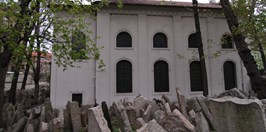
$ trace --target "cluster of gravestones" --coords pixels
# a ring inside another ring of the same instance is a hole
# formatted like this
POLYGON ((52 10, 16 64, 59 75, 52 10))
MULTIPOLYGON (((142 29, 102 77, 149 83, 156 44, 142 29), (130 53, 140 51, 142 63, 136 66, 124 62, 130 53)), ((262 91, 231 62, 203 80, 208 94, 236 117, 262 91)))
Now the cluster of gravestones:
POLYGON ((265 119, 265 110, 266 106, 262 103, 266 102, 266 101, 248 97, 241 91, 236 88, 225 92, 216 97, 208 98, 203 97, 203 96, 186 99, 177 89, 177 101, 172 101, 166 96, 164 96, 160 99, 149 100, 142 96, 138 96, 132 101, 126 98, 122 100, 115 101, 109 108, 104 101, 100 105, 94 106, 87 105, 79 107, 78 102, 68 102, 65 109, 56 110, 52 108, 51 103, 47 102, 38 106, 24 111, 19 107, 15 109, 13 105, 5 106, 5 113, 6 129, 0 129, 0 132, 4 131, 25 132, 69 132, 67 131, 80 132, 84 131, 93 132, 114 132, 118 131, 125 132, 130 132, 134 131, 141 132, 208 132, 212 131, 223 132, 227 131, 230 132, 266 132, 265 119))

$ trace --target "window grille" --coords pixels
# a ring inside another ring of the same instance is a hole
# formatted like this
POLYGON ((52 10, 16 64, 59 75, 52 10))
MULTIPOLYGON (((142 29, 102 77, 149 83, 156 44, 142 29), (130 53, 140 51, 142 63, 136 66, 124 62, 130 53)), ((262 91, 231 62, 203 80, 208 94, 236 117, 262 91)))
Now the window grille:
POLYGON ((164 61, 157 61, 154 65, 154 84, 155 92, 169 92, 169 72, 168 63, 164 61))
POLYGON ((234 63, 230 61, 226 61, 223 66, 224 74, 224 78, 225 90, 229 90, 236 87, 236 68, 234 63))
POLYGON ((156 33, 153 38, 153 47, 156 48, 167 48, 168 44, 167 43, 167 36, 163 33, 156 33))
POLYGON ((125 60, 124 60, 117 62, 116 71, 116 92, 119 93, 131 93, 132 91, 132 65, 129 61, 125 60))
POLYGON ((122 32, 118 34, 116 38, 116 47, 132 47, 132 39, 130 34, 126 32, 122 32))
POLYGON ((197 40, 196 35, 196 33, 192 33, 189 37, 188 40, 189 48, 198 48, 197 40))
POLYGON ((191 91, 203 91, 203 84, 202 75, 201 66, 199 61, 194 61, 190 63, 190 77, 191 91))

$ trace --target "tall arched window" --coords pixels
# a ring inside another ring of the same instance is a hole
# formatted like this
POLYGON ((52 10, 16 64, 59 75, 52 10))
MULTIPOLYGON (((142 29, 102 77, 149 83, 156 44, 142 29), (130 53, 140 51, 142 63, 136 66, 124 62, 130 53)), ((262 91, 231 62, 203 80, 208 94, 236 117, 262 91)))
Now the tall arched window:
POLYGON ((197 42, 196 33, 192 33, 191 35, 190 33, 188 40, 188 44, 189 48, 198 48, 197 42))
POLYGON ((226 61, 223 65, 224 74, 224 78, 225 90, 229 90, 236 87, 236 70, 235 63, 231 61, 226 61))
POLYGON ((162 60, 158 61, 154 64, 154 87, 155 92, 169 92, 169 70, 168 63, 164 61, 160 61, 162 60))
POLYGON ((203 91, 203 84, 202 75, 201 66, 199 61, 194 61, 190 63, 190 77, 191 91, 203 91))
POLYGON ((229 34, 224 34, 221 39, 222 45, 222 49, 232 49, 233 47, 233 39, 231 35, 229 34))
POLYGON ((116 38, 116 47, 132 47, 132 39, 130 34, 126 32, 122 32, 118 34, 116 38))
POLYGON ((131 93, 132 91, 132 65, 129 61, 125 60, 122 60, 118 62, 116 66, 116 92, 119 93, 131 93))
POLYGON ((167 43, 167 36, 163 33, 156 33, 153 38, 153 47, 156 48, 167 48, 168 44, 167 43))
POLYGON ((71 41, 72 45, 72 52, 71 57, 77 59, 84 59, 85 55, 86 43, 86 37, 84 33, 80 31, 76 31, 72 33, 71 41))

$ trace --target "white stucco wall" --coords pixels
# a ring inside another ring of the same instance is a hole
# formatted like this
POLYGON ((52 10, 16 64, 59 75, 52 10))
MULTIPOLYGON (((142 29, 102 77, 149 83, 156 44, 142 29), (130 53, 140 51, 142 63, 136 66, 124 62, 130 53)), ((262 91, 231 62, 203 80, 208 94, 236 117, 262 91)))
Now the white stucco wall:
MULTIPOLYGON (((58 67, 58 66, 55 62, 53 57, 52 61, 51 82, 51 88, 50 94, 52 105, 55 108, 64 108, 66 105, 68 101, 72 101, 72 94, 82 94, 82 104, 94 104, 95 102, 95 69, 96 62, 93 60, 80 60, 77 62, 73 63, 74 67, 70 67, 70 65, 64 72, 63 67, 58 67)), ((94 41, 96 41, 96 25, 95 18, 92 16, 87 15, 85 20, 85 24, 87 24, 90 29, 88 29, 94 33, 92 34, 86 34, 94 41)), ((57 16, 68 18, 66 14, 63 13, 57 16)), ((85 31, 82 33, 86 33, 85 31)))
MULTIPOLYGON (((64 72, 53 63, 52 68, 52 82, 51 99, 54 106, 59 107, 65 106, 67 100, 71 100, 71 93, 76 92, 84 93, 83 100, 85 104, 94 103, 95 99, 98 104, 105 100, 109 104, 116 100, 127 97, 131 100, 140 94, 150 99, 160 98, 163 94, 176 101, 176 95, 175 91, 176 87, 180 88, 183 95, 188 98, 193 96, 202 95, 202 92, 191 92, 190 87, 189 65, 191 61, 198 59, 197 49, 188 48, 188 36, 195 31, 193 13, 189 12, 184 9, 173 8, 145 7, 125 7, 122 9, 117 9, 111 6, 110 8, 100 10, 97 14, 94 33, 98 36, 97 45, 104 48, 101 49, 101 58, 104 62, 105 68, 99 69, 95 66, 93 61, 86 61, 76 63, 82 67, 78 68, 71 68, 64 72), (116 63, 121 60, 127 60, 131 62, 133 70, 133 93, 116 93, 116 63), (163 60, 167 62, 169 66, 169 82, 170 92, 162 93, 158 93, 154 92, 154 77, 153 65, 158 60, 163 60), (116 35, 123 31, 128 32, 132 38, 132 48, 116 48, 116 35), (168 39, 168 48, 158 49, 153 48, 153 35, 159 32, 165 33, 168 39), (93 79, 95 75, 95 84, 93 79), (94 89, 96 86, 96 92, 94 89)), ((219 14, 205 12, 200 14, 200 20, 202 36, 206 58, 206 62, 208 78, 209 92, 210 95, 218 94, 224 91, 223 68, 223 63, 228 60, 233 61, 236 65, 237 83, 237 87, 242 90, 248 91, 250 88, 249 81, 240 59, 235 49, 225 50, 221 49, 220 38, 224 33, 229 32, 225 19, 219 14), (222 52, 217 56, 213 56, 218 51, 222 52)))

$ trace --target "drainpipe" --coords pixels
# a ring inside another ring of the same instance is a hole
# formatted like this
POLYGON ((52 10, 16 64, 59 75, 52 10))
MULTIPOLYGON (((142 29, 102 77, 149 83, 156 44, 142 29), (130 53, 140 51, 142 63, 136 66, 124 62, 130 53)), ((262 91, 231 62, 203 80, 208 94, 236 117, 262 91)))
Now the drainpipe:
MULTIPOLYGON (((95 65, 94 69, 95 67, 94 71, 93 75, 94 73, 94 99, 95 97, 94 102, 95 105, 97 100, 96 99, 96 76, 97 64, 95 63, 97 63, 95 59, 94 61, 94 67, 95 65)), ((98 45, 97 42, 97 11, 95 11, 95 18, 96 16, 95 25, 95 29, 96 27, 95 34, 95 39, 96 47, 98 45)))

